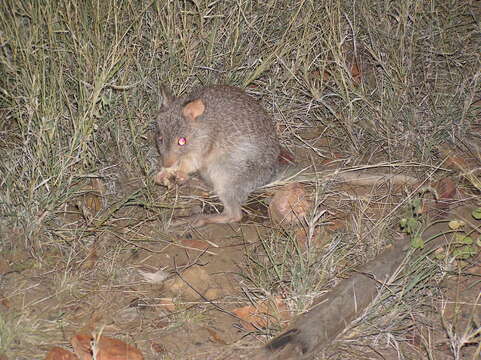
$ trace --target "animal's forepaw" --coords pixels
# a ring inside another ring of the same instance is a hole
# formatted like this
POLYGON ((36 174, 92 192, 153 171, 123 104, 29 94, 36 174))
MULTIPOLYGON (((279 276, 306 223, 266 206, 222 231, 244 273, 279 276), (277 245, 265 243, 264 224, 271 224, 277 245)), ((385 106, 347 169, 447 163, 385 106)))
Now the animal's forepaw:
POLYGON ((154 175, 153 179, 156 184, 165 186, 169 188, 173 186, 173 176, 171 172, 167 171, 167 169, 163 168, 158 173, 154 175))
POLYGON ((162 168, 158 173, 154 175, 153 179, 156 184, 165 186, 171 188, 175 186, 175 184, 182 184, 188 181, 189 177, 187 174, 174 168, 162 168))
POLYGON ((181 171, 176 171, 175 174, 174 173, 176 183, 180 184, 184 184, 185 183, 189 180, 189 176, 185 173, 181 171))

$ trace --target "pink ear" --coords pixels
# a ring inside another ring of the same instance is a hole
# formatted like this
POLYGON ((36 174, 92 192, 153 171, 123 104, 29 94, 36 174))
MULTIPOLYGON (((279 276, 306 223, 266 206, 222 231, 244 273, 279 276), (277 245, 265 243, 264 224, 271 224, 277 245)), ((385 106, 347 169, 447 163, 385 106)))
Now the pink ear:
POLYGON ((195 121, 197 117, 203 114, 205 110, 205 106, 202 101, 202 100, 198 99, 193 101, 184 106, 182 113, 183 112, 184 117, 191 121, 195 121))

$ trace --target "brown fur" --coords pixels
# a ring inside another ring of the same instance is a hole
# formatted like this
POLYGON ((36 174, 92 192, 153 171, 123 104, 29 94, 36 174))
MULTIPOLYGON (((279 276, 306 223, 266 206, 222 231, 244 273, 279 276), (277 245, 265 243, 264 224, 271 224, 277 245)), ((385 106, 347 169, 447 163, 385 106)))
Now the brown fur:
MULTIPOLYGON (((203 215, 194 218, 177 221, 175 225, 189 222, 194 226, 202 226, 209 223, 226 223, 240 221, 242 217, 241 206, 246 200, 249 194, 257 188, 270 182, 276 174, 279 166, 280 146, 273 121, 257 101, 238 88, 227 86, 212 86, 199 89, 187 96, 175 99, 166 89, 162 89, 162 106, 157 123, 157 145, 161 156, 163 167, 175 169, 177 181, 185 181, 189 174, 196 172, 211 186, 224 205, 222 214, 209 216, 203 215)), ((162 178, 162 171, 156 176, 162 178)))

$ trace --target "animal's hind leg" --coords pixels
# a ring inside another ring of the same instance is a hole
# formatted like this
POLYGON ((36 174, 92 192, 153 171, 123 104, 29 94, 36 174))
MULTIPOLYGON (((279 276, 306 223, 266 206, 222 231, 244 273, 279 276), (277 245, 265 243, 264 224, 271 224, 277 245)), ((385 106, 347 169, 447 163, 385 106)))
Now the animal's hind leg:
POLYGON ((206 225, 215 223, 220 224, 239 222, 242 218, 242 211, 241 206, 242 202, 239 196, 234 196, 235 192, 232 188, 233 191, 219 195, 219 197, 224 207, 224 208, 221 214, 204 215, 197 215, 174 220, 171 224, 173 226, 189 225, 198 228, 206 225))
POLYGON ((234 191, 229 193, 219 194, 219 197, 224 207, 224 208, 221 214, 205 215, 201 215, 196 218, 192 223, 192 227, 199 227, 214 223, 220 224, 229 223, 233 223, 241 221, 242 217, 241 201, 238 198, 238 196, 231 196, 236 193, 234 191))

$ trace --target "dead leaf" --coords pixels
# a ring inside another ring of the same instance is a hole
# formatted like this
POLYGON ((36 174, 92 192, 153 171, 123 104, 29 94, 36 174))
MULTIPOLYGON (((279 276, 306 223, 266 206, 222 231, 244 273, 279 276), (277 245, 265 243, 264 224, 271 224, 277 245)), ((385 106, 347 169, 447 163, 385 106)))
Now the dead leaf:
POLYGON ((191 266, 177 277, 173 279, 165 281, 165 287, 175 294, 189 300, 196 300, 200 298, 209 288, 210 282, 210 277, 208 273, 202 267, 198 266, 191 266))
POLYGON ((285 165, 294 164, 295 162, 295 160, 294 156, 291 152, 286 149, 282 147, 278 158, 279 162, 280 163, 285 165))
POLYGON ((460 156, 453 155, 449 155, 451 156, 448 156, 445 162, 445 166, 452 169, 460 170, 464 171, 468 170, 471 166, 467 163, 466 159, 460 156))
POLYGON ((422 211, 431 213, 434 218, 443 218, 449 212, 450 208, 454 203, 456 201, 457 187, 456 183, 452 179, 448 178, 444 178, 431 185, 436 190, 437 196, 437 201, 427 200, 423 201, 423 207, 422 211))
POLYGON ((351 67, 351 76, 355 83, 360 83, 362 79, 362 72, 358 65, 356 61, 355 60, 351 67))
POLYGON ((330 79, 331 75, 329 72, 329 71, 326 70, 323 72, 322 79, 323 77, 323 81, 328 81, 330 79))
MULTIPOLYGON (((322 238, 321 234, 323 234, 323 230, 320 226, 315 228, 309 243, 308 242, 308 230, 303 227, 300 227, 295 231, 294 236, 297 242, 301 249, 307 249, 308 247, 313 248, 321 248, 325 243, 322 238)), ((325 234, 324 238, 326 239, 329 237, 325 234)))
POLYGON ((271 220, 275 223, 286 225, 292 225, 297 224, 308 215, 311 208, 311 203, 308 199, 304 187, 301 183, 292 183, 284 186, 276 191, 269 205, 269 213, 271 220))
POLYGON ((92 336, 84 334, 76 334, 71 340, 72 345, 76 353, 80 358, 82 360, 93 360, 92 354, 95 350, 96 354, 95 360, 143 360, 143 356, 137 348, 122 341, 117 339, 104 336, 101 336, 95 340, 92 336))
POLYGON ((232 310, 233 313, 242 320, 241 324, 244 329, 248 331, 255 331, 257 327, 263 328, 267 325, 265 319, 258 315, 258 308, 249 305, 232 310), (255 324, 256 326, 252 325, 255 324))
POLYGON ((434 184, 434 188, 438 191, 439 200, 453 200, 455 197, 457 192, 457 188, 456 184, 452 179, 448 178, 445 178, 440 180, 434 184))
POLYGON ((78 360, 79 358, 73 353, 62 348, 58 347, 53 347, 48 353, 45 359, 46 360, 78 360))
POLYGON ((11 303, 8 298, 3 298, 1 299, 0 300, 0 304, 7 308, 8 309, 10 309, 11 305, 11 303))
POLYGON ((291 317, 290 313, 283 299, 279 297, 275 297, 277 298, 264 300, 254 305, 250 305, 234 309, 232 312, 238 316, 242 320, 241 324, 246 330, 253 331, 257 328, 266 328, 273 322, 279 323, 283 322, 286 323, 291 317))
POLYGON ((222 292, 220 289, 216 288, 210 288, 205 292, 204 297, 209 300, 212 301, 219 298, 221 296, 222 292))
POLYGON ((85 334, 77 334, 70 341, 74 349, 75 354, 82 360, 92 360, 91 349, 91 345, 90 343, 92 339, 92 336, 85 334))
POLYGON ((101 211, 103 207, 102 198, 106 190, 105 186, 100 178, 94 178, 90 179, 89 183, 83 186, 82 190, 84 193, 80 201, 78 201, 78 207, 82 210, 84 214, 89 220, 93 218, 101 211))
POLYGON ((224 340, 222 338, 218 333, 218 332, 211 328, 205 327, 205 329, 209 332, 210 338, 213 341, 220 344, 227 345, 227 342, 224 340))
POLYGON ((343 217, 337 217, 329 220, 329 224, 327 226, 330 231, 337 231, 345 228, 346 226, 346 218, 343 214, 343 217))
POLYGON ((102 181, 102 180, 98 178, 93 178, 95 179, 91 179, 90 186, 91 184, 91 191, 88 196, 86 200, 86 206, 95 214, 99 212, 102 208, 102 197, 106 190, 105 186, 102 181))
POLYGON ((120 340, 112 338, 101 336, 97 344, 96 345, 98 350, 96 360, 143 360, 143 356, 138 349, 120 340))

